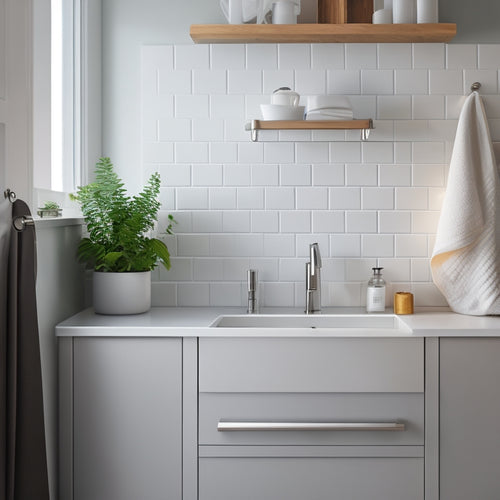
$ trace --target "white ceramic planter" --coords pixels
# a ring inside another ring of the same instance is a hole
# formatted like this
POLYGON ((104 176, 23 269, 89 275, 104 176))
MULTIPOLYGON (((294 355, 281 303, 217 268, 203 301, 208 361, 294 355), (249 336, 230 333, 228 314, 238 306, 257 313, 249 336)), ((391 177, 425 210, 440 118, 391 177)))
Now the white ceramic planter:
POLYGON ((118 315, 140 314, 149 310, 151 306, 151 271, 144 272, 124 272, 120 273, 104 272, 93 272, 93 302, 95 312, 99 314, 118 315))

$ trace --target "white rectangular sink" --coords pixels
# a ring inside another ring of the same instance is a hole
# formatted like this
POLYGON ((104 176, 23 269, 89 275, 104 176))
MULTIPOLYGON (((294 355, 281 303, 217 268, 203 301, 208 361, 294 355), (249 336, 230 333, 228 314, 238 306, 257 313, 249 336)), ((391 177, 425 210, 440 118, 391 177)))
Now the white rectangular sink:
POLYGON ((228 329, 263 329, 267 330, 286 329, 291 330, 302 329, 321 330, 330 329, 355 330, 394 330, 409 333, 409 329, 402 323, 396 315, 386 314, 381 315, 355 314, 351 315, 347 314, 321 315, 296 315, 280 314, 262 315, 259 314, 255 315, 226 315, 218 317, 210 326, 215 328, 228 329))

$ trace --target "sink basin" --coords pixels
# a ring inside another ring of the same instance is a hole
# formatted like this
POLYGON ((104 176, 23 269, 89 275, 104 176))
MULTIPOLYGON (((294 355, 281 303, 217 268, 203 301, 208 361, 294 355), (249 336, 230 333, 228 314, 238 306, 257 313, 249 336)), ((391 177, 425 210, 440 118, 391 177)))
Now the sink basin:
POLYGON ((368 314, 350 315, 338 314, 332 315, 301 315, 273 314, 271 315, 226 315, 218 317, 210 326, 215 328, 250 329, 295 329, 332 329, 385 330, 410 331, 399 319, 396 315, 387 314, 385 315, 366 315, 368 314))

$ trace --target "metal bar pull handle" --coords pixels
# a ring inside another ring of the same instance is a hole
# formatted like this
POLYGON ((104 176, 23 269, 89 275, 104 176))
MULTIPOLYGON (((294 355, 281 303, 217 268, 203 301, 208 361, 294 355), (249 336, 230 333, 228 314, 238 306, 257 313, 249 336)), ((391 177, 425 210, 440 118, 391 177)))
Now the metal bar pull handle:
POLYGON ((221 432, 234 431, 405 431, 405 424, 397 422, 275 422, 253 421, 232 421, 220 420, 217 426, 217 430, 221 432))

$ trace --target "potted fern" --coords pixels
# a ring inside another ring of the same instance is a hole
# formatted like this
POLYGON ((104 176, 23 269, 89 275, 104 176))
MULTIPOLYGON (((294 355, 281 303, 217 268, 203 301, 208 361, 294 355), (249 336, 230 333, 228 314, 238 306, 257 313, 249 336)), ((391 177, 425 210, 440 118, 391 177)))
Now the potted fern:
MULTIPOLYGON (((94 269, 93 278, 93 300, 95 312, 102 314, 136 314, 148 311, 151 306, 151 271, 160 263, 170 270, 170 256, 167 246, 160 239, 147 237, 157 220, 160 203, 158 199, 160 188, 160 177, 158 173, 152 175, 142 192, 132 197, 127 195, 122 181, 117 175, 109 158, 101 158, 96 165, 96 181, 78 188, 77 193, 71 197, 80 204, 89 235, 83 238, 78 247, 78 259, 94 269)), ((169 223, 165 234, 172 234, 173 216, 169 215, 169 223)))

